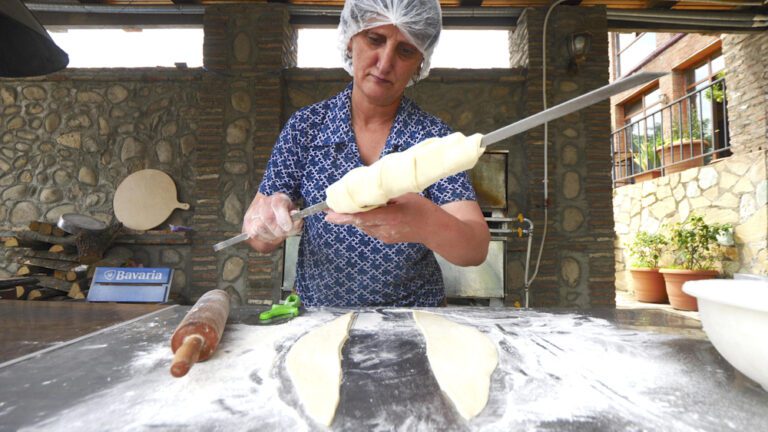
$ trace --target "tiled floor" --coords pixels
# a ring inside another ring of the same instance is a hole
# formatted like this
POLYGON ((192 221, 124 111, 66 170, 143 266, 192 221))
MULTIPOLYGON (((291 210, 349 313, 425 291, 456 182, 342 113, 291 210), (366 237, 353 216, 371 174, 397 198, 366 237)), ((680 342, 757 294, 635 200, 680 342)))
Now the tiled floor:
POLYGON ((632 295, 625 291, 616 290, 616 309, 651 309, 664 310, 669 312, 675 314, 698 320, 700 320, 698 312, 681 311, 673 308, 668 304, 645 303, 636 301, 632 295))

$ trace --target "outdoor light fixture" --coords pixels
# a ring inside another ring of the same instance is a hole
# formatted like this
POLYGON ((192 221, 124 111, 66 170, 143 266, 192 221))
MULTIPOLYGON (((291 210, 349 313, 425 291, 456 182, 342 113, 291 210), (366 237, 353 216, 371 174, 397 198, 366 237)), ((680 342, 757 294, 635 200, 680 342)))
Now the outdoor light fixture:
POLYGON ((585 61, 591 45, 592 35, 590 32, 577 32, 569 35, 567 39, 567 46, 569 57, 569 69, 576 70, 579 64, 583 63, 585 61))
POLYGON ((45 75, 65 68, 69 62, 68 55, 56 45, 47 32, 27 8, 23 4, 21 0, 0 0, 0 77, 19 77, 45 75))

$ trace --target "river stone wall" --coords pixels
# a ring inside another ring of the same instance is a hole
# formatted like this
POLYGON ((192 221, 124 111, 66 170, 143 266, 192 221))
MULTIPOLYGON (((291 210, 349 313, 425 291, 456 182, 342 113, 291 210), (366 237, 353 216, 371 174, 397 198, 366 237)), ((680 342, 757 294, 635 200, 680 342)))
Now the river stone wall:
MULTIPOLYGON (((188 202, 194 193, 194 172, 189 169, 195 157, 195 127, 197 96, 201 75, 200 71, 91 69, 58 74, 47 78, 18 81, 0 80, 0 143, 0 231, 23 229, 32 220, 56 221, 61 214, 74 212, 88 214, 107 223, 112 217, 112 201, 116 187, 127 175, 145 168, 159 169, 169 174, 176 183, 180 202, 188 202)), ((128 247, 135 250, 134 260, 149 265, 169 265, 177 268, 176 295, 185 284, 189 249, 184 247, 128 247)), ((175 210, 166 223, 190 226, 192 212, 175 210)), ((14 261, 6 259, 0 271, 0 276, 7 276, 17 270, 14 261)))

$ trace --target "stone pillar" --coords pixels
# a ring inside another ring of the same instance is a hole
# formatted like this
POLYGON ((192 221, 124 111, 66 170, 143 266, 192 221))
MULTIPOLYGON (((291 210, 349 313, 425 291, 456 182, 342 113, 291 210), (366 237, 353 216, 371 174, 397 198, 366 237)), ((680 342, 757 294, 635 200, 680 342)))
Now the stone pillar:
POLYGON ((725 58, 728 110, 728 120, 731 149, 735 155, 745 154, 758 150, 768 150, 768 55, 768 32, 749 34, 723 34, 722 39, 722 50, 725 58))
POLYGON ((282 75, 284 68, 295 65, 296 34, 289 22, 287 6, 275 4, 225 5, 207 7, 204 21, 205 30, 204 63, 209 73, 200 99, 208 114, 201 121, 196 166, 198 187, 195 208, 195 225, 198 229, 193 246, 193 263, 190 283, 192 300, 213 287, 227 289, 237 301, 256 303, 273 301, 273 292, 282 282, 282 248, 271 254, 261 254, 241 245, 214 254, 211 248, 213 243, 239 233, 243 215, 255 194, 283 121, 281 108, 283 98, 282 75))
MULTIPOLYGON (((548 135, 549 191, 549 219, 546 245, 537 278, 531 287, 531 306, 572 306, 583 307, 614 304, 615 282, 614 269, 611 167, 609 146, 610 128, 609 101, 600 103, 550 123, 548 135)), ((547 38, 547 89, 548 108, 608 83, 609 67, 606 12, 602 7, 587 8, 559 6, 550 15, 547 38), (587 60, 575 70, 570 69, 566 43, 568 34, 586 31, 592 32, 592 45, 587 60)), ((511 43, 527 44, 527 49, 516 46, 510 46, 515 66, 528 64, 526 111, 529 116, 542 110, 542 31, 546 9, 527 9, 519 19, 516 31, 510 38, 511 43)), ((528 169, 528 210, 526 214, 537 226, 532 256, 531 269, 535 268, 535 259, 543 228, 544 128, 540 127, 528 132, 524 139, 528 169)))

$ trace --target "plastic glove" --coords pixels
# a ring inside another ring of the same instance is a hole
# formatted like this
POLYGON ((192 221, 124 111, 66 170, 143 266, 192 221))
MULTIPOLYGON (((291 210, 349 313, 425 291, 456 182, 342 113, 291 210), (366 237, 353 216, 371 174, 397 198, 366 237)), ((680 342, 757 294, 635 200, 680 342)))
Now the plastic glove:
POLYGON ((288 236, 298 234, 304 225, 302 220, 294 222, 291 219, 291 215, 295 210, 295 206, 291 200, 286 194, 281 193, 277 193, 270 196, 258 195, 251 204, 245 215, 243 225, 243 232, 248 233, 251 237, 261 241, 270 242, 277 240, 281 240, 288 236))

